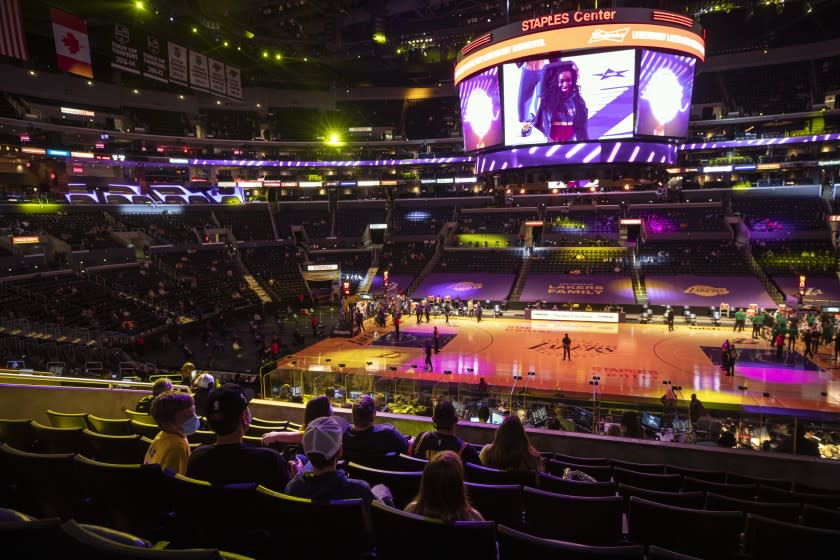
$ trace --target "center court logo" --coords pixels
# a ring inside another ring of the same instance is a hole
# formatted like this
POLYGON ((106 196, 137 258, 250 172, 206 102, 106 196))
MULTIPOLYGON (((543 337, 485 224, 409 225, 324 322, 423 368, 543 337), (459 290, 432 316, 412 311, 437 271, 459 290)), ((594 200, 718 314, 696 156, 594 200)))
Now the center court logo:
POLYGON ((459 282, 449 285, 447 288, 457 292, 463 292, 482 288, 484 284, 475 282, 463 281, 465 282, 459 282))
POLYGON ((709 297, 721 295, 725 295, 730 293, 728 289, 721 287, 721 288, 705 285, 693 285, 685 289, 683 293, 697 295, 705 297, 709 297))
POLYGON ((599 295, 604 292, 604 286, 590 283, 559 283, 557 284, 549 284, 547 288, 547 293, 552 294, 570 294, 593 295, 599 295))
MULTIPOLYGON (((608 355, 616 352, 617 346, 613 344, 607 344, 596 341, 588 340, 573 340, 571 346, 572 357, 590 357, 608 355)), ((544 355, 558 357, 562 357, 563 351, 562 338, 554 338, 552 339, 546 339, 539 343, 528 348, 544 355)))

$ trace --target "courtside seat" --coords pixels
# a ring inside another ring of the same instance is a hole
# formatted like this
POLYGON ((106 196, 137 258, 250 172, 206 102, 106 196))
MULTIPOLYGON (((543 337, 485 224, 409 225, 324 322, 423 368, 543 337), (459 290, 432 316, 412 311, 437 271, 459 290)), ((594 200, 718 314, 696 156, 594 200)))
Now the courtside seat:
POLYGON ((70 544, 70 548, 79 558, 94 559, 109 559, 120 560, 124 559, 191 560, 219 560, 223 559, 238 560, 244 560, 246 557, 237 554, 225 553, 212 549, 185 549, 181 550, 153 548, 150 543, 126 533, 122 533, 105 528, 85 525, 80 525, 71 519, 61 526, 61 530, 66 539, 70 544))
POLYGON ((151 423, 147 423, 131 419, 131 425, 133 433, 143 436, 152 440, 157 436, 160 431, 160 429, 154 421, 151 423))
POLYGON ((542 538, 522 532, 500 524, 497 528, 497 535, 500 560, 545 559, 584 560, 594 559, 613 560, 644 560, 644 548, 638 545, 599 547, 542 538))
POLYGON ((705 508, 709 510, 720 511, 739 511, 744 513, 745 515, 751 513, 778 520, 788 522, 798 522, 801 505, 799 502, 792 502, 788 503, 780 502, 764 502, 731 498, 713 493, 709 493, 706 498, 705 508))
POLYGON ((94 514, 95 522, 109 527, 139 535, 147 539, 155 541, 168 537, 169 529, 167 525, 170 513, 173 509, 173 498, 166 488, 164 476, 158 464, 114 464, 96 461, 77 454, 73 459, 73 472, 71 480, 90 503, 90 509, 94 514))
POLYGON ((155 420, 147 413, 138 412, 128 409, 123 409, 128 419, 135 420, 148 424, 155 424, 155 420))
POLYGON ((747 514, 744 538, 744 552, 751 558, 755 560, 789 560, 795 558, 809 559, 824 558, 836 558, 837 554, 833 552, 840 541, 840 531, 835 531, 784 522, 753 514, 747 514))
POLYGON ((465 463, 465 480, 481 484, 490 484, 503 485, 510 484, 529 485, 533 486, 537 484, 537 471, 507 471, 469 463, 465 463))
POLYGON ((371 508, 371 513, 376 543, 377 560, 425 560, 440 555, 461 560, 494 560, 498 557, 493 521, 462 521, 449 523, 404 512, 374 501, 371 508))
POLYGON ((671 551, 656 546, 652 546, 648 548, 647 560, 702 560, 694 556, 691 556, 671 551))
POLYGON ((85 447, 91 458, 103 462, 121 464, 133 464, 142 463, 149 446, 142 441, 142 437, 136 434, 126 435, 105 435, 88 430, 84 430, 83 435, 86 443, 85 447))
POLYGON ((546 467, 547 471, 553 476, 562 477, 566 469, 577 470, 583 472, 601 482, 608 482, 612 480, 613 468, 611 465, 605 466, 583 465, 563 462, 555 460, 548 460, 546 467))
POLYGON ((738 512, 722 512, 683 508, 661 504, 631 496, 628 517, 629 541, 647 546, 655 545, 676 552, 713 560, 733 558, 737 552, 742 526, 742 514, 738 512))
POLYGON ((762 485, 777 488, 788 491, 792 490, 792 482, 786 479, 764 478, 728 472, 726 482, 729 484, 749 484, 762 485))
POLYGON ((4 466, 4 470, 14 483, 14 493, 12 506, 25 513, 37 517, 55 517, 70 518, 78 513, 81 501, 76 487, 68 482, 72 467, 73 455, 69 453, 57 454, 44 454, 19 451, 3 443, 0 447, 0 459, 4 466))
POLYGON ((695 478, 686 475, 683 480, 683 491, 700 491, 711 492, 732 498, 743 499, 754 499, 758 492, 757 485, 749 483, 745 484, 728 484, 717 483, 695 478))
POLYGON ((656 464, 631 462, 614 459, 609 459, 609 464, 615 467, 640 473, 657 474, 665 474, 666 470, 666 464, 656 464))
POLYGON ((34 442, 34 434, 30 424, 31 420, 27 419, 0 419, 0 443, 5 443, 16 449, 27 451, 31 450, 34 442))
POLYGON ((11 521, 0 524, 0 550, 4 558, 19 560, 41 560, 45 558, 57 559, 74 557, 67 555, 67 543, 61 530, 61 521, 58 517, 47 519, 30 519, 22 521, 11 521))
POLYGON ((198 480, 181 475, 165 475, 166 484, 174 501, 175 523, 173 541, 180 549, 200 546, 240 551, 245 554, 256 555, 268 549, 268 543, 265 535, 255 531, 252 516, 245 514, 256 497, 256 484, 232 485, 228 487, 212 485, 205 481, 198 480), (220 515, 220 512, 242 512, 242 515, 220 515))
POLYGON ((473 483, 465 483, 468 498, 473 507, 479 511, 485 520, 519 528, 522 524, 522 487, 516 484, 508 485, 496 485, 473 483))
POLYGON ((699 509, 703 509, 705 502, 705 496, 704 492, 697 491, 693 492, 667 492, 657 491, 634 487, 630 485, 622 484, 618 484, 618 493, 624 498, 625 512, 629 507, 629 500, 632 495, 640 498, 658 503, 663 504, 686 508, 699 509))
POLYGON ((383 484, 389 488, 392 494, 395 507, 403 509, 418 493, 423 472, 407 472, 389 471, 367 467, 350 461, 346 468, 348 475, 352 478, 364 480, 372 486, 383 484))
POLYGON ((683 486, 682 476, 677 474, 653 474, 633 471, 618 467, 615 467, 613 471, 613 478, 615 482, 629 485, 638 488, 663 492, 678 492, 683 486))
POLYGON ((543 473, 539 473, 539 489, 550 492, 555 493, 576 496, 587 496, 591 497, 606 496, 615 496, 617 489, 617 485, 612 482, 592 482, 569 480, 543 473))
POLYGON ((804 505, 802 513, 802 524, 807 526, 816 527, 834 530, 840 530, 840 509, 833 509, 807 504, 804 505))
POLYGON ((93 432, 100 434, 118 436, 130 435, 134 433, 132 430, 130 419, 115 419, 101 418, 88 413, 86 420, 87 420, 87 428, 93 432))
POLYGON ((50 422, 51 426, 58 428, 86 428, 87 426, 86 422, 85 422, 88 415, 87 413, 64 413, 51 410, 47 410, 46 413, 50 422))
POLYGON ((596 546, 613 546, 621 543, 622 527, 623 501, 621 497, 586 497, 561 495, 526 487, 523 491, 523 500, 525 515, 526 531, 539 537, 562 540, 596 546))
POLYGON ((693 478, 721 484, 726 482, 726 471, 713 471, 694 469, 671 465, 666 465, 666 474, 678 474, 684 477, 691 477, 693 478))
POLYGON ((758 498, 760 501, 775 502, 795 502, 833 508, 840 507, 840 494, 819 494, 800 492, 789 492, 771 487, 759 485, 758 492, 758 498))
MULTIPOLYGON (((293 558, 313 558, 313 547, 318 547, 316 556, 326 558, 355 558, 369 554, 371 546, 371 536, 363 502, 359 499, 318 502, 286 495, 258 486, 253 496, 254 501, 248 503, 246 511, 254 529, 265 532, 270 537, 268 557, 293 558)), ((415 541, 407 540, 402 543, 407 550, 417 545, 415 541)))
POLYGON ((45 453, 75 453, 84 449, 84 442, 82 432, 84 427, 74 427, 62 428, 46 426, 39 423, 33 420, 30 424, 34 433, 35 441, 33 448, 36 452, 45 453))
POLYGON ((604 466, 609 466, 611 460, 607 458, 592 458, 575 456, 556 453, 552 453, 550 459, 552 458, 558 461, 581 465, 604 466))

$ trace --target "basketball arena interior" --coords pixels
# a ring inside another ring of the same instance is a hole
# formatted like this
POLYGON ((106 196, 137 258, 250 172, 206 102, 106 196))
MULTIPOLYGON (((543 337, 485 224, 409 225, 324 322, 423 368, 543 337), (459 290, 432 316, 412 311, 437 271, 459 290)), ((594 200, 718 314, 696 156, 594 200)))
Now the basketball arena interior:
POLYGON ((65 555, 96 558, 245 558, 294 557, 425 558, 434 553, 486 560, 527 557, 689 559, 827 557, 840 541, 840 106, 840 2, 832 0, 505 0, 110 0, 0 0, 0 547, 16 559, 65 555), (391 491, 388 499, 320 500, 291 492, 309 455, 310 403, 319 398, 346 427, 337 471, 391 491), (249 401, 237 445, 281 456, 287 488, 273 488, 242 464, 223 484, 192 475, 191 462, 229 444, 201 403, 238 386, 249 401), (440 434, 439 406, 456 414, 459 487, 470 516, 451 518, 427 504, 440 456, 413 453, 428 433, 440 434), (362 461, 348 447, 366 403, 374 403, 375 428, 398 430, 406 448, 362 461), (540 467, 511 468, 465 460, 464 449, 492 458, 509 424, 521 426, 540 467), (162 378, 170 381, 166 395, 194 400, 197 432, 152 415, 162 378), (191 459, 186 471, 165 469, 153 452, 163 433, 178 435, 191 459))

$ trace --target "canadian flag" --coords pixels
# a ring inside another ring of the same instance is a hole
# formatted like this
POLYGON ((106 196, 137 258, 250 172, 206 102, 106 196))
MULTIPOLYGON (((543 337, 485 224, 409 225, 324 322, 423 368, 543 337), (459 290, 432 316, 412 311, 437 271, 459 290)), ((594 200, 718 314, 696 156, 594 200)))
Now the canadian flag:
POLYGON ((85 20, 52 7, 50 11, 54 35, 57 63, 60 70, 89 78, 93 78, 90 53, 90 47, 85 20))

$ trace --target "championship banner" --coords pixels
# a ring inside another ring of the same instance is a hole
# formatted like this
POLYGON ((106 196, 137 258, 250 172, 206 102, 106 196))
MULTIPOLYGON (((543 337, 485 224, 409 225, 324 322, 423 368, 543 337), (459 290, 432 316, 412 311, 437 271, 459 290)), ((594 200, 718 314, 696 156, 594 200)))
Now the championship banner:
POLYGON ((127 26, 120 24, 114 24, 112 30, 111 46, 112 50, 112 54, 111 67, 134 74, 140 74, 139 57, 139 49, 137 43, 138 34, 134 32, 127 26))
POLYGON ((169 73, 169 79, 172 83, 180 85, 187 86, 188 82, 187 49, 171 42, 168 45, 169 73))
POLYGON ((142 61, 143 76, 164 83, 168 83, 167 74, 167 65, 165 56, 166 48, 166 42, 153 35, 146 35, 142 53, 143 63, 142 61))
POLYGON ((189 70, 190 86, 198 91, 209 92, 209 81, 208 62, 206 56, 191 50, 189 52, 189 70))
POLYGON ((53 29, 58 69, 62 71, 93 79, 90 50, 86 21, 83 19, 51 7, 50 14, 53 29))
POLYGON ((241 73, 239 69, 230 66, 226 66, 227 82, 227 95, 232 98, 242 100, 241 77, 241 73))
POLYGON ((218 93, 222 95, 226 95, 227 91, 225 73, 225 66, 222 62, 208 57, 210 90, 215 93, 218 93))

